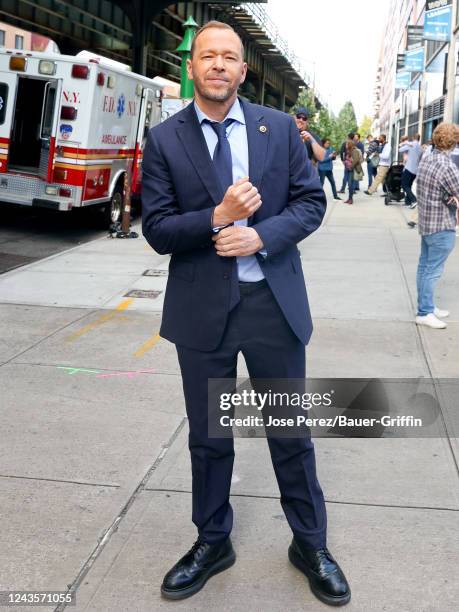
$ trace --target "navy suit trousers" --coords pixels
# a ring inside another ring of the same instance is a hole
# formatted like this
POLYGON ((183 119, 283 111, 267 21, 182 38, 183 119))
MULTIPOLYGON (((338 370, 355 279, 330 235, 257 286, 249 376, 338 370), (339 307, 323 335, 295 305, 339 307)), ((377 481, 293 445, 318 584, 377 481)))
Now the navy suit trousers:
MULTIPOLYGON (((189 436, 192 470, 192 518, 202 540, 211 543, 222 541, 229 536, 233 523, 233 513, 230 501, 230 491, 234 457, 233 438, 208 438, 208 378, 236 378, 238 352, 243 354, 251 379, 286 378, 305 379, 305 346, 292 331, 267 284, 247 293, 241 292, 241 301, 230 313, 223 339, 215 351, 203 352, 176 345, 181 370, 190 431, 189 436)), ((309 438, 267 438, 280 493, 280 501, 288 522, 296 538, 306 547, 321 548, 326 544, 326 512, 323 494, 317 478, 313 441, 309 438)))

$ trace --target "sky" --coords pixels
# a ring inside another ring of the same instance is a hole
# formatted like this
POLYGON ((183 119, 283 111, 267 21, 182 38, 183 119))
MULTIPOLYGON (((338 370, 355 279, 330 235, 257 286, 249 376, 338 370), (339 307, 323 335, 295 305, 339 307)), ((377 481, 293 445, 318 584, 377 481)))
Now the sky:
POLYGON ((350 99, 353 103, 359 123, 365 114, 373 115, 373 95, 381 38, 390 0, 269 0, 266 9, 279 30, 282 37, 288 41, 289 46, 301 60, 305 71, 312 75, 315 71, 317 91, 336 115, 345 102, 350 99))

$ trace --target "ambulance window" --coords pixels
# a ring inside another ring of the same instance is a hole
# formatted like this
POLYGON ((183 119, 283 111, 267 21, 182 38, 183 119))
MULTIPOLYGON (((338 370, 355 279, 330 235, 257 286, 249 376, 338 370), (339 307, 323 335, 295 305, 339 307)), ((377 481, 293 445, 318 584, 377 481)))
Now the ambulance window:
POLYGON ((47 91, 45 100, 44 105, 42 126, 41 135, 42 138, 49 138, 52 134, 52 128, 56 95, 56 90, 54 84, 47 83, 47 91))
POLYGON ((144 139, 147 137, 150 126, 151 121, 152 107, 152 103, 149 101, 147 104, 145 116, 145 120, 143 137, 144 139))
POLYGON ((5 83, 1 83, 0 81, 0 125, 4 123, 6 114, 6 107, 8 91, 8 85, 5 83))
POLYGON ((151 121, 152 105, 153 104, 149 101, 147 104, 146 112, 145 123, 149 126, 151 121))

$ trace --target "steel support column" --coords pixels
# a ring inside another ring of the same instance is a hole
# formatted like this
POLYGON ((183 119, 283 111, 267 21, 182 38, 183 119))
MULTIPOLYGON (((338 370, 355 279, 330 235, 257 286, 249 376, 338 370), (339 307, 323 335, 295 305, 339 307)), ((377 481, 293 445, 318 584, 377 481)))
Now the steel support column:
POLYGON ((130 20, 132 29, 133 71, 140 74, 146 75, 147 71, 147 67, 148 49, 151 42, 152 26, 153 17, 171 4, 171 0, 153 0, 148 3, 143 0, 114 0, 123 10, 130 20))

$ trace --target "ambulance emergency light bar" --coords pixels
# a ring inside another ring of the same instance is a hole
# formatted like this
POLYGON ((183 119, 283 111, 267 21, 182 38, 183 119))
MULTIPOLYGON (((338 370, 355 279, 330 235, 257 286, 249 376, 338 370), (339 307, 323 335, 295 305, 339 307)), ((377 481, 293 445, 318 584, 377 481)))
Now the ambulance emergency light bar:
POLYGON ((9 65, 10 70, 25 72, 26 70, 27 62, 27 58, 23 56, 14 56, 10 58, 9 65))
MULTIPOLYGON (((14 55, 10 58, 9 65, 10 70, 21 72, 25 72, 27 68, 27 57, 20 55, 14 55)), ((50 75, 55 75, 57 66, 56 62, 48 60, 40 60, 38 70, 40 74, 51 76, 50 75)), ((90 70, 89 65, 73 64, 71 74, 73 78, 87 79, 89 78, 90 70)), ((28 56, 32 56, 32 54, 28 54, 28 56)))
POLYGON ((75 78, 86 79, 88 79, 89 75, 89 66, 85 65, 73 64, 72 69, 71 76, 75 78))
POLYGON ((40 74, 53 75, 55 74, 57 65, 56 62, 47 60, 40 60, 38 70, 40 74))

